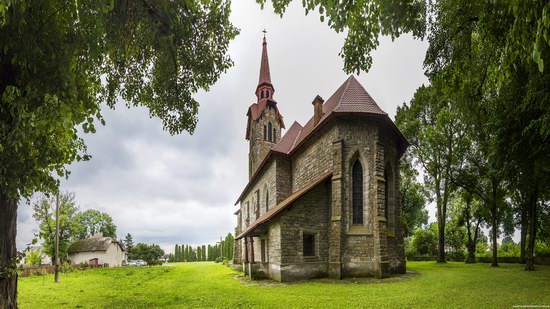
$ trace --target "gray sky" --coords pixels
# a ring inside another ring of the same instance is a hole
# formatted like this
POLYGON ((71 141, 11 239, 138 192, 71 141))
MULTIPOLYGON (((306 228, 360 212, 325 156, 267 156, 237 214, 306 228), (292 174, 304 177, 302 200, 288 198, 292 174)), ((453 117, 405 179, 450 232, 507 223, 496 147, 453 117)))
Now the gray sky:
MULTIPOLYGON (((196 97, 200 103, 199 123, 193 136, 186 133, 176 136, 164 132, 159 119, 150 119, 145 108, 127 108, 120 103, 115 111, 106 108, 102 111, 107 126, 97 128, 97 133, 83 136, 93 160, 72 165, 70 179, 62 181, 62 190, 75 192, 77 202, 82 210, 91 208, 106 212, 113 218, 119 239, 128 233, 133 234, 134 242, 158 243, 167 251, 173 251, 173 244, 197 244, 214 243, 221 236, 234 231, 236 219, 233 213, 236 209, 233 204, 248 181, 248 145, 245 136, 247 107, 255 100, 254 92, 257 85, 261 53, 262 29, 266 29, 272 81, 275 88, 274 97, 288 127, 296 120, 303 125, 312 115, 312 99, 318 94, 327 99, 348 77, 342 70, 344 64, 338 54, 344 44, 344 35, 335 33, 312 12, 306 17, 300 1, 293 1, 282 20, 267 4, 263 12, 254 0, 232 0, 232 22, 242 33, 231 43, 229 51, 235 65, 207 92, 201 91, 196 97)), ((370 72, 356 77, 381 107, 393 119, 398 105, 409 101, 418 87, 427 81, 421 66, 428 43, 414 40, 409 36, 403 36, 393 42, 387 37, 380 38, 380 47, 373 53, 373 65, 370 72)), ((17 246, 20 250, 32 239, 38 228, 29 205, 21 204, 19 209, 17 246)))

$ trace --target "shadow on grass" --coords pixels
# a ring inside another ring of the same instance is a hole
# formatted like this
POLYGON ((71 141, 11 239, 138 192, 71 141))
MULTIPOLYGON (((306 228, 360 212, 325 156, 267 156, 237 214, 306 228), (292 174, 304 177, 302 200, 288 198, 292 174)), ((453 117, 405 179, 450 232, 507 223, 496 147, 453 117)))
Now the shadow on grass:
POLYGON ((358 278, 353 277, 340 279, 323 278, 319 278, 289 282, 283 283, 269 279, 253 280, 241 273, 233 274, 233 278, 245 286, 250 286, 264 288, 279 287, 295 285, 318 284, 323 284, 330 285, 334 284, 347 285, 370 284, 376 284, 393 283, 410 280, 420 275, 419 273, 408 269, 406 274, 392 274, 389 278, 381 279, 372 277, 358 278))

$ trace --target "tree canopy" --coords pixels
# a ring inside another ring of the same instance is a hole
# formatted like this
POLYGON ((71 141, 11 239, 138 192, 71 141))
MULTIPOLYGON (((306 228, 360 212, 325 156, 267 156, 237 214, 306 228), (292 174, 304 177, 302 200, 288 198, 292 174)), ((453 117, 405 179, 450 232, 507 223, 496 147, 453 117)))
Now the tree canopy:
POLYGON ((79 239, 83 239, 88 238, 96 234, 101 233, 105 237, 110 237, 116 240, 116 225, 114 224, 112 219, 107 213, 92 209, 88 209, 78 214, 77 219, 81 227, 81 231, 78 235, 79 239))

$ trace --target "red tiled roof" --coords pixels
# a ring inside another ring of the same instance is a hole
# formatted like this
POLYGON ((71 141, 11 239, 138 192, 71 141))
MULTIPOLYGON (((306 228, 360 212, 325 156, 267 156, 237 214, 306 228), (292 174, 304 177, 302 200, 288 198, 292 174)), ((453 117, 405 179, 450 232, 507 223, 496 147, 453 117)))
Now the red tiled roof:
MULTIPOLYGON (((402 134, 388 116, 378 105, 361 84, 360 84, 352 74, 323 105, 323 115, 315 127, 314 124, 314 116, 302 127, 299 123, 295 122, 275 146, 270 151, 273 152, 288 155, 298 149, 313 132, 325 125, 327 121, 332 115, 352 113, 374 115, 384 117, 390 124, 399 136, 401 144, 406 145, 402 148, 400 156, 408 143, 402 134)), ((256 177, 260 174, 262 168, 271 157, 269 153, 260 165, 239 197, 235 204, 237 204, 254 182, 256 177)))
MULTIPOLYGON (((387 115, 377 104, 359 82, 358 82, 352 74, 323 105, 323 115, 317 126, 319 126, 331 113, 347 113, 351 112, 383 115, 387 115)), ((294 128, 290 128, 277 145, 272 150, 288 154, 294 150, 313 130, 313 117, 302 127, 296 123, 299 127, 294 128)))
POLYGON ((283 153, 287 153, 286 149, 292 149, 294 146, 303 128, 299 123, 295 121, 287 131, 283 137, 281 139, 271 150, 283 153))
POLYGON ((263 214, 235 238, 236 240, 241 238, 245 236, 261 225, 270 220, 285 209, 292 205, 293 202, 306 193, 332 176, 332 171, 323 175, 322 176, 306 185, 299 190, 293 193, 274 207, 263 214))
POLYGON ((264 83, 271 84, 271 81, 269 63, 267 49, 267 43, 265 37, 264 37, 262 45, 262 53, 260 69, 259 82, 258 84, 260 85, 264 83))
POLYGON ((246 135, 245 137, 248 141, 250 130, 250 122, 255 121, 260 118, 263 112, 267 106, 271 106, 271 107, 275 108, 276 115, 276 119, 278 122, 281 128, 285 128, 283 117, 280 113, 277 107, 277 102, 272 99, 266 98, 262 98, 264 99, 260 99, 258 103, 254 103, 250 106, 246 115, 249 117, 247 126, 246 135))

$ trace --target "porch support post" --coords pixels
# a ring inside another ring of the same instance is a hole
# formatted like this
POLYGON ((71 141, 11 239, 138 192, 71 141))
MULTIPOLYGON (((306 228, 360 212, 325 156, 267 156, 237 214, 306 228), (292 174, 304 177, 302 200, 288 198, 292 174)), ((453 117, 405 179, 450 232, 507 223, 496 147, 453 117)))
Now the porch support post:
POLYGON ((254 236, 250 237, 250 243, 251 259, 251 263, 254 263, 254 244, 253 237, 254 236))

